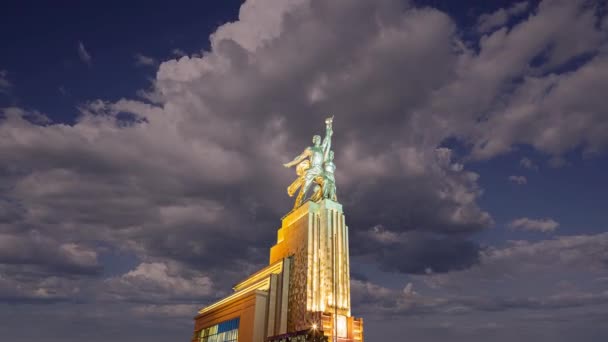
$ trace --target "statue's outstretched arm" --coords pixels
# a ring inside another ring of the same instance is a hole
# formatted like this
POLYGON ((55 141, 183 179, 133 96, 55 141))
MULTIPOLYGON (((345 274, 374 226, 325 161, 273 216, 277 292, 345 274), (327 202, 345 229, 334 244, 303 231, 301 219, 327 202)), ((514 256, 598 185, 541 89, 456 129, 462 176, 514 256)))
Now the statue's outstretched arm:
POLYGON ((309 157, 310 153, 309 147, 308 149, 307 147, 301 154, 296 157, 291 161, 287 163, 283 164, 286 167, 290 167, 295 165, 299 163, 308 157, 309 157))

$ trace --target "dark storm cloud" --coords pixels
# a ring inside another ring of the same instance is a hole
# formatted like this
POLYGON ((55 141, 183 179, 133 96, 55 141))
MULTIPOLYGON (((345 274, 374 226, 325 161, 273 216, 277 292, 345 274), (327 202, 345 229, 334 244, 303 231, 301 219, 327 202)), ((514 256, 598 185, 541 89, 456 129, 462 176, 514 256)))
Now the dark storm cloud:
MULTIPOLYGON (((371 280, 352 280, 353 300, 372 315, 414 315, 419 314, 432 315, 439 314, 456 315, 479 312, 504 312, 517 309, 526 310, 548 311, 555 309, 590 307, 608 304, 608 293, 598 280, 608 274, 608 233, 603 234, 559 237, 534 243, 523 241, 514 241, 509 246, 488 249, 480 252, 478 261, 473 265, 464 269, 447 273, 437 273, 430 271, 410 277, 413 283, 409 283, 402 289, 387 288, 375 283, 371 280)), ((375 240, 394 241, 396 237, 387 232, 375 233, 375 240)))
POLYGON ((383 246, 379 259, 382 268, 388 271, 397 271, 405 273, 423 273, 430 270, 437 272, 446 272, 461 269, 465 269, 473 265, 478 261, 479 255, 479 247, 476 243, 469 241, 460 239, 431 237, 432 238, 418 237, 400 244, 396 243, 383 246))
POLYGON ((422 274, 436 272, 441 273, 456 270, 466 269, 479 262, 481 247, 475 243, 461 237, 445 236, 414 231, 403 233, 390 232, 379 225, 369 231, 360 233, 354 239, 362 242, 351 247, 354 255, 368 256, 375 260, 383 270, 390 272, 399 272, 413 274, 422 274))

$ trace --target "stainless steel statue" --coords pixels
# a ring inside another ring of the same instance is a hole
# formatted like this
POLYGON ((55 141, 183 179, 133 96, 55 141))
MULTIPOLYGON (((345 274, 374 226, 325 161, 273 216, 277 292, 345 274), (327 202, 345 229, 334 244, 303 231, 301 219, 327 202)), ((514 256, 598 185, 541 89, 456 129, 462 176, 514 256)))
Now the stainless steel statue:
POLYGON ((287 189, 290 198, 300 189, 293 208, 296 208, 302 204, 305 197, 312 184, 316 184, 310 200, 317 201, 323 198, 327 198, 337 201, 335 178, 334 174, 336 166, 333 162, 334 154, 331 148, 331 138, 333 134, 333 117, 325 119, 326 127, 326 135, 322 142, 319 135, 312 136, 313 145, 306 148, 300 155, 296 157, 290 162, 283 165, 287 168, 296 165, 296 173, 298 176, 287 189))

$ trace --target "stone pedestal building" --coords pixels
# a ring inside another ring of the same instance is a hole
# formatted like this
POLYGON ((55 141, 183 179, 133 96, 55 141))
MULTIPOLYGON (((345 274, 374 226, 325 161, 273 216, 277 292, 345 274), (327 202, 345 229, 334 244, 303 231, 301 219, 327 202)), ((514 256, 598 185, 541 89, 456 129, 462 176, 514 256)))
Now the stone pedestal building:
POLYGON ((219 301, 201 309, 196 317, 192 342, 223 342, 228 341, 251 342, 276 341, 306 341, 316 331, 327 336, 328 341, 363 342, 363 320, 351 315, 348 230, 341 204, 330 199, 323 199, 318 202, 308 201, 284 217, 277 233, 277 241, 270 251, 269 265, 234 286, 234 293, 219 301))

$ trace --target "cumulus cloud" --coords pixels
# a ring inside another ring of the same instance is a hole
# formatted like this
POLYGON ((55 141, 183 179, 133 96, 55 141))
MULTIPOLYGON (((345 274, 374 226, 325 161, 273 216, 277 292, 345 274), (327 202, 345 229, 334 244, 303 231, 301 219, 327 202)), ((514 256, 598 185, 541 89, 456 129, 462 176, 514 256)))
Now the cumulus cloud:
POLYGON ((322 127, 323 116, 336 112, 336 157, 339 187, 354 231, 383 224, 394 231, 431 230, 441 242, 444 235, 476 232, 491 225, 492 218, 475 203, 482 192, 477 183, 478 175, 465 169, 448 148, 437 148, 443 137, 432 128, 416 130, 418 118, 411 114, 401 115, 404 107, 419 105, 444 80, 458 58, 450 52, 458 40, 454 24, 447 15, 432 9, 409 10, 397 2, 373 3, 358 2, 337 5, 283 1, 275 11, 259 13, 266 6, 243 5, 239 21, 221 27, 211 38, 212 50, 201 57, 185 57, 160 64, 153 90, 161 104, 153 105, 127 99, 116 102, 94 101, 80 107, 81 115, 75 125, 52 124, 43 127, 25 120, 29 112, 16 108, 4 110, 11 113, 2 124, 2 158, 24 172, 6 170, 13 189, 7 195, 31 209, 23 219, 40 227, 42 234, 87 236, 132 249, 140 257, 168 258, 191 265, 214 265, 217 278, 227 275, 218 271, 227 264, 235 266, 233 276, 263 262, 276 222, 289 208, 283 189, 294 175, 280 165, 300 151, 322 127), (225 258, 226 247, 241 249, 239 256, 225 258), (315 99, 309 97, 311 89, 318 89, 315 99), (344 32, 340 35, 327 36, 325 32, 344 32), (404 83, 404 77, 417 80, 404 83))
POLYGON ((592 90, 602 86, 603 74, 608 71, 606 64, 606 45, 607 34, 596 26, 596 13, 593 5, 589 6, 583 1, 546 1, 539 4, 535 14, 508 31, 503 28, 481 39, 481 50, 471 70, 475 76, 486 77, 486 81, 478 79, 477 87, 488 86, 494 90, 486 92, 488 102, 480 114, 485 118, 478 131, 480 139, 476 143, 472 154, 479 158, 486 158, 510 151, 513 144, 528 144, 540 151, 557 157, 581 145, 585 153, 604 151, 607 142, 604 135, 599 134, 607 125, 604 114, 605 106, 592 90), (558 68, 577 58, 584 58, 587 62, 572 70, 561 73, 558 68), (493 61, 493 65, 502 65, 503 71, 494 72, 482 66, 493 61), (562 30, 560 22, 569 21, 575 24, 568 30, 562 30))
POLYGON ((157 64, 158 62, 155 58, 138 53, 134 55, 135 61, 135 65, 138 66, 153 66, 157 64))
POLYGON ((520 15, 528 9, 529 3, 526 1, 522 1, 514 4, 508 8, 501 8, 494 12, 490 14, 483 14, 478 18, 477 29, 479 33, 485 33, 502 26, 506 24, 510 18, 520 15))
POLYGON ((508 180, 516 184, 521 185, 526 184, 527 182, 527 178, 524 176, 517 176, 513 175, 508 177, 508 180))
POLYGON ((548 232, 554 232, 560 224, 554 220, 549 218, 541 219, 530 219, 525 217, 523 218, 516 219, 509 223, 509 227, 513 229, 525 230, 529 231, 548 232))
POLYGON ((141 263, 136 268, 121 276, 108 279, 104 282, 106 286, 105 291, 115 299, 140 301, 143 300, 147 302, 153 301, 158 302, 180 299, 204 298, 210 295, 213 288, 213 283, 209 277, 193 272, 187 277, 183 276, 184 270, 179 269, 179 266, 158 262, 152 262, 150 263, 141 263))
MULTIPOLYGON (((310 143, 311 135, 322 132, 324 116, 334 113, 338 195, 345 207, 353 254, 386 271, 402 273, 417 280, 395 291, 360 280, 353 282, 353 296, 360 302, 377 299, 388 311, 433 310, 445 301, 426 297, 422 284, 459 287, 481 292, 486 290, 459 277, 501 278, 492 272, 493 267, 507 274, 515 269, 543 266, 524 257, 551 263, 536 252, 546 245, 573 245, 545 255, 578 264, 579 254, 602 251, 586 239, 578 244, 573 238, 528 245, 522 241, 504 249, 485 249, 469 237, 493 225, 492 216, 477 203, 484 192, 478 182, 480 175, 466 168, 470 159, 491 159, 523 143, 554 157, 581 146, 586 153, 606 149, 605 102, 597 90, 606 88, 606 31, 596 24, 596 10, 583 1, 543 1, 527 19, 489 32, 475 41, 465 41, 454 21, 439 9, 405 6, 400 0, 327 2, 252 0, 242 5, 238 21, 220 26, 210 38, 211 49, 199 55, 183 56, 160 63, 149 96, 151 103, 125 99, 112 102, 101 99, 82 104, 75 124, 34 121, 35 111, 18 108, 2 108, 0 139, 1 232, 22 242, 33 230, 58 250, 55 265, 71 264, 70 257, 81 253, 87 267, 95 264, 91 242, 101 242, 133 254, 140 264, 128 273, 107 277, 100 289, 88 284, 108 301, 122 299, 139 303, 136 312, 142 314, 181 312, 196 298, 202 302, 214 299, 211 289, 224 288, 267 261, 267 249, 279 221, 292 205, 283 191, 295 175, 281 166, 310 143), (460 155, 442 145, 448 139, 457 139, 470 148, 460 155), (402 307, 392 310, 395 297, 402 307), (575 60, 574 68, 562 68, 575 60)), ((24 280, 14 266, 6 289, 27 285, 34 292, 49 275, 24 280)), ((443 307, 448 313, 476 306, 459 300, 457 305, 443 307)), ((91 57, 80 41, 79 54, 84 63, 91 64, 91 57)), ((15 251, 10 260, 39 260, 15 251)), ((69 283, 55 293, 67 294, 79 284, 69 283)))
MULTIPOLYGON (((517 141, 500 123, 507 109, 491 111, 515 98, 524 106, 525 83, 515 86, 505 102, 497 97, 511 79, 559 77, 534 73, 542 69, 524 68, 546 43, 554 47, 546 57, 545 71, 578 54, 593 50, 602 34, 589 24, 590 11, 578 4, 543 3, 528 20, 481 38, 479 53, 467 48, 449 16, 430 8, 410 8, 394 1, 327 4, 302 1, 281 2, 271 11, 253 1, 243 4, 238 21, 223 25, 210 37, 212 50, 199 57, 185 57, 160 63, 153 91, 158 105, 125 99, 115 102, 93 101, 80 107, 81 116, 74 125, 53 124, 39 125, 27 119, 31 112, 16 108, 3 110, 10 115, 1 124, 1 157, 13 166, 5 171, 6 195, 28 209, 20 221, 38 227, 40 234, 90 236, 133 250, 139 257, 169 258, 192 266, 236 264, 235 274, 262 263, 276 222, 289 208, 283 189, 294 175, 279 166, 307 145, 311 135, 321 130, 323 116, 336 113, 335 139, 338 188, 355 237, 379 225, 403 239, 395 242, 423 255, 415 265, 393 253, 373 257, 385 267, 419 273, 429 266, 438 272, 475 264, 478 248, 465 237, 493 225, 492 216, 476 204, 483 191, 477 183, 478 176, 441 144, 448 137, 463 137, 474 145, 469 158, 488 158, 504 151, 517 141), (419 246, 442 246, 452 254, 467 256, 451 266, 419 246), (244 252, 227 261, 222 252, 228 244, 244 252), (569 31, 554 23, 565 18, 579 18, 569 31), (576 33, 588 33, 573 50, 571 38, 576 33)), ((360 240, 353 239, 353 253, 371 253, 360 240)), ((583 69, 596 63, 599 55, 566 78, 579 77, 583 69)), ((569 146, 582 142, 575 135, 569 146)), ((522 123, 527 127, 545 127, 522 123)))
POLYGON ((510 28, 504 27, 480 38, 478 42, 479 49, 474 50, 461 46, 455 76, 446 81, 434 93, 427 106, 420 109, 420 115, 428 119, 429 125, 439 120, 464 142, 473 146, 469 157, 473 159, 487 159, 510 152, 519 144, 529 145, 541 152, 554 156, 559 156, 580 146, 584 153, 597 153, 605 150, 606 144, 605 135, 599 134, 606 124, 605 106, 591 89, 603 88, 602 81, 607 78, 600 76, 608 69, 605 64, 607 32, 596 25, 596 5, 583 1, 544 1, 539 4, 531 16, 510 28), (565 31, 562 22, 573 22, 572 27, 565 31), (448 117, 441 114, 450 112, 452 116, 448 117), (584 61, 580 63, 567 64, 578 60, 584 61))
POLYGON ((89 66, 92 64, 92 58, 90 54, 86 49, 84 45, 81 41, 79 41, 78 46, 78 54, 81 61, 89 66))

